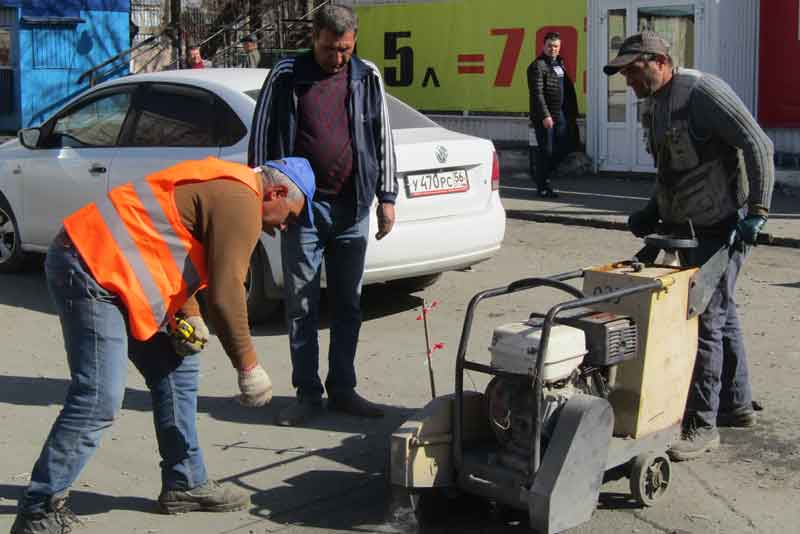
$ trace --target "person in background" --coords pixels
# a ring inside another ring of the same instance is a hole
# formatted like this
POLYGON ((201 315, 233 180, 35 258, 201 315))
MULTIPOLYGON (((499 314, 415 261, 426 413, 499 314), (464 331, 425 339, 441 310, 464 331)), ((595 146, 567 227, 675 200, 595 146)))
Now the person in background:
POLYGON ((256 37, 248 36, 242 39, 243 47, 246 54, 242 67, 247 68, 261 68, 261 54, 258 48, 256 37))
POLYGON ((187 68, 192 69, 199 69, 212 67, 209 61, 203 59, 200 49, 199 45, 190 45, 187 49, 187 68))
POLYGON ((46 257, 45 268, 47 284, 61 322, 71 379, 65 402, 45 442, 19 506, 10 534, 63 534, 78 520, 66 505, 67 493, 97 449, 102 433, 110 427, 123 403, 129 358, 143 376, 151 395, 156 438, 161 459, 161 491, 157 501, 161 512, 173 514, 194 511, 226 512, 245 508, 250 498, 243 490, 208 479, 196 426, 201 351, 210 335, 193 294, 205 286, 209 318, 236 372, 242 405, 254 407, 269 403, 273 395, 270 378, 259 362, 249 331, 244 282, 253 250, 263 231, 274 234, 298 222, 310 223, 310 201, 314 193, 314 175, 307 161, 297 158, 269 162, 257 169, 212 158, 198 161, 186 161, 109 191, 103 199, 88 205, 66 218, 46 257))
POLYGON ((292 367, 292 382, 297 391, 297 402, 280 412, 277 422, 282 425, 298 425, 321 413, 323 391, 328 391, 328 409, 358 416, 379 417, 384 413, 379 407, 356 393, 355 358, 361 322, 361 291, 369 229, 369 211, 377 196, 378 240, 388 235, 394 224, 397 187, 393 144, 383 84, 378 67, 353 54, 356 41, 357 21, 355 13, 347 7, 329 5, 317 10, 313 20, 313 51, 277 62, 266 80, 258 100, 251 130, 249 161, 252 165, 290 155, 304 157, 310 161, 316 175, 317 193, 313 199, 314 225, 292 226, 281 239, 286 312, 292 367), (328 375, 324 386, 318 375, 319 351, 320 271, 324 257, 331 319, 328 375))
POLYGON ((539 197, 557 197, 550 183, 551 173, 567 155, 575 149, 577 129, 575 122, 578 114, 577 99, 573 82, 568 76, 563 58, 559 55, 561 48, 561 38, 557 32, 548 32, 544 38, 544 44, 542 52, 529 66, 527 70, 530 108, 530 127, 534 129, 538 147, 530 146, 530 172, 536 183, 539 197))
POLYGON ((681 439, 673 443, 668 452, 674 461, 690 460, 720 446, 719 426, 749 427, 756 424, 745 347, 734 296, 737 278, 749 252, 768 217, 774 184, 773 144, 744 104, 728 84, 714 75, 675 66, 669 52, 669 44, 656 32, 646 31, 628 38, 623 42, 616 58, 603 68, 606 75, 622 74, 638 99, 644 99, 647 111, 642 117, 642 124, 647 133, 648 148, 657 168, 656 188, 653 196, 645 207, 630 216, 628 224, 634 234, 641 237, 654 232, 661 223, 660 231, 676 235, 695 235, 700 245, 681 254, 681 264, 701 266, 719 251, 728 251, 727 267, 716 287, 707 308, 699 317, 699 340, 693 377, 688 396, 681 439))

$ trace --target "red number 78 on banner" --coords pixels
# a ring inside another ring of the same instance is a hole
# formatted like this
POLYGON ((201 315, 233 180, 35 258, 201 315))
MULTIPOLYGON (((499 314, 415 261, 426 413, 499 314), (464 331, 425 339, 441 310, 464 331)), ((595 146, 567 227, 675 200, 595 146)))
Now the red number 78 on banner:
MULTIPOLYGON (((494 83, 494 87, 508 87, 512 85, 514 75, 524 41, 525 33, 525 28, 494 28, 489 31, 491 36, 506 36, 506 42, 500 60, 494 83)), ((537 30, 534 56, 538 54, 538 47, 543 44, 543 38, 548 32, 555 31, 561 35, 562 45, 561 56, 565 58, 567 69, 571 79, 575 80, 577 56, 577 32, 573 26, 547 26, 537 30)), ((485 60, 484 54, 458 54, 458 74, 484 74, 483 64, 485 60)))

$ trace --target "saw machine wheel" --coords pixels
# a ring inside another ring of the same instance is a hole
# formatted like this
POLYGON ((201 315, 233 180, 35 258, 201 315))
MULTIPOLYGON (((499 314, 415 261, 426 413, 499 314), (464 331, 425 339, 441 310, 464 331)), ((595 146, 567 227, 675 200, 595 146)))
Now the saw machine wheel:
POLYGON ((654 505, 668 490, 670 484, 672 471, 670 460, 665 453, 650 453, 641 454, 633 459, 630 474, 630 489, 635 500, 641 505, 647 507, 654 505))

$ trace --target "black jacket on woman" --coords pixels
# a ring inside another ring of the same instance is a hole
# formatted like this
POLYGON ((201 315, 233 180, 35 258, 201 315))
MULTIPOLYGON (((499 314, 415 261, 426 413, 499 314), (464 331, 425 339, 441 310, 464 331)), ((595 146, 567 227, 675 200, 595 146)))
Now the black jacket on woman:
POLYGON ((573 81, 569 78, 562 56, 557 56, 554 60, 543 53, 528 66, 527 73, 530 102, 530 119, 533 127, 541 127, 543 119, 550 117, 556 117, 562 106, 562 98, 558 76, 553 67, 558 64, 564 71, 563 109, 568 123, 573 125, 578 113, 577 99, 573 81))

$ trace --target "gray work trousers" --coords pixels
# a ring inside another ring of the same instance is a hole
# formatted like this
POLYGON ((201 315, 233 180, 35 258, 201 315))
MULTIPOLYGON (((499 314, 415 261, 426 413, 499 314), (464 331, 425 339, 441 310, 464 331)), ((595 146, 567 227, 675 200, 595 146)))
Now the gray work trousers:
MULTIPOLYGON (((699 340, 693 378, 688 395, 685 422, 693 417, 698 426, 716 426, 717 414, 750 408, 752 404, 752 396, 743 337, 734 296, 737 279, 750 247, 740 243, 733 247, 728 265, 706 309, 699 317, 699 340)), ((684 263, 692 265, 703 265, 723 244, 723 238, 703 238, 698 249, 692 249, 683 254, 684 263)))

